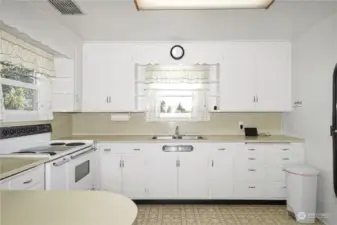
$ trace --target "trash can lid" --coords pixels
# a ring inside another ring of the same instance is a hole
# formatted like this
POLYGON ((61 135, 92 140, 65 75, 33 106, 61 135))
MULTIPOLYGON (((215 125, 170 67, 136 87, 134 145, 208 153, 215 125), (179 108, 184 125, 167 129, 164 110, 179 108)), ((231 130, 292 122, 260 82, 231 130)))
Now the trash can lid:
POLYGON ((307 165, 303 164, 299 164, 295 165, 290 165, 285 167, 285 171, 291 174, 293 174, 303 176, 316 176, 321 172, 316 169, 307 165))

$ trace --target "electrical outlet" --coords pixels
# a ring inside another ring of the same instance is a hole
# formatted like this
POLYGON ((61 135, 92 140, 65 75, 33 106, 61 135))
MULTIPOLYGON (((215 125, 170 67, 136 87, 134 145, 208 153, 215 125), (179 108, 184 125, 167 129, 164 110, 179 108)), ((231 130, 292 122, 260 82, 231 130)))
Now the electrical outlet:
POLYGON ((239 129, 242 130, 244 129, 244 122, 243 121, 239 121, 239 129))

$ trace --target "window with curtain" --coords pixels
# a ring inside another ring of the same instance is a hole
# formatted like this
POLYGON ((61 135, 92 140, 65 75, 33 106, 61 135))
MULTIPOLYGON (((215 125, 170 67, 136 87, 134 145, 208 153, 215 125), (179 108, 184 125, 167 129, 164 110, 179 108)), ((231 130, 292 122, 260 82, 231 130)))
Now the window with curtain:
POLYGON ((208 100, 210 89, 211 66, 207 65, 193 65, 189 66, 175 65, 147 65, 142 67, 138 71, 138 95, 142 100, 146 114, 146 120, 150 122, 153 121, 205 121, 209 120, 208 100))
POLYGON ((51 89, 47 90, 46 87, 50 81, 50 77, 54 76, 54 69, 53 56, 7 33, 0 30, 0 98, 1 102, 0 107, 0 113, 5 121, 21 121, 38 120, 42 111, 46 109, 42 106, 47 105, 41 100, 46 100, 45 96, 51 95, 51 89))

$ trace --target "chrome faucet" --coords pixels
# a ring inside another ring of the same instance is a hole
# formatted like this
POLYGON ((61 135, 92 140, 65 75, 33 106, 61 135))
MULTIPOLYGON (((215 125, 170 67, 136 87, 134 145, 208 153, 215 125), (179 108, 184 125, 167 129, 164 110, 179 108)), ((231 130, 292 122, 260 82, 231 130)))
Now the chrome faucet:
POLYGON ((175 136, 178 136, 176 137, 180 136, 179 127, 180 126, 176 126, 175 131, 175 136))

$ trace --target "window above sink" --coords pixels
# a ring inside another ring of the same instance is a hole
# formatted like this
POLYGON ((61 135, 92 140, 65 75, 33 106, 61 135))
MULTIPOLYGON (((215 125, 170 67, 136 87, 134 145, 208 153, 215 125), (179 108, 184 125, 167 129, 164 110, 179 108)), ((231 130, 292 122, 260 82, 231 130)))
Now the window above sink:
POLYGON ((209 105, 215 105, 218 99, 218 87, 219 83, 218 74, 218 65, 204 65, 138 65, 137 72, 137 107, 140 111, 144 110, 146 113, 146 118, 148 122, 157 121, 205 121, 209 120, 209 105))

